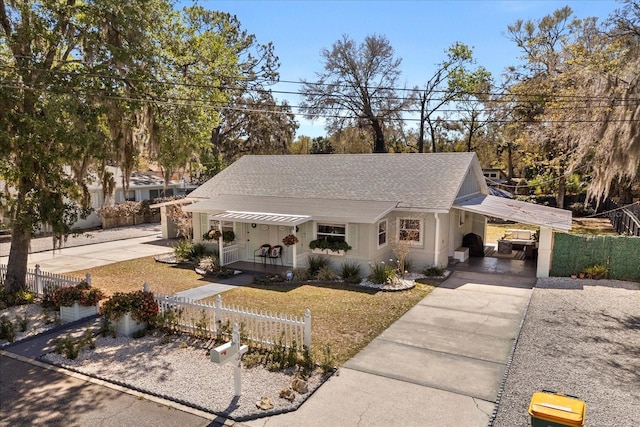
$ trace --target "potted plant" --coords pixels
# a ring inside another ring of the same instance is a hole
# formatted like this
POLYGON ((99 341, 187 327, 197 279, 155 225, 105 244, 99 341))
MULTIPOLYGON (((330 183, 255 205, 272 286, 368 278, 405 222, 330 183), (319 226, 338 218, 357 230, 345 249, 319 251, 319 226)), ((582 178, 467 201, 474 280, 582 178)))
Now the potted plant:
POLYGON ((203 234, 203 240, 218 240, 221 236, 222 238, 222 234, 219 230, 215 229, 212 229, 207 232, 203 234))
POLYGON ((105 318, 109 322, 114 322, 118 334, 129 336, 140 330, 145 329, 150 319, 154 317, 159 311, 159 307, 151 292, 141 291, 127 293, 117 292, 108 299, 102 306, 102 312, 105 318))
POLYGON ((93 288, 85 280, 74 286, 56 288, 52 295, 51 299, 54 305, 60 309, 60 318, 62 322, 68 322, 77 320, 97 314, 98 310, 98 302, 104 298, 104 293, 97 288, 93 288))
POLYGON ((348 243, 343 241, 339 242, 330 242, 326 240, 322 239, 312 240, 309 244, 309 248, 315 253, 322 253, 334 255, 342 255, 352 248, 348 243))
POLYGON ((294 245, 299 241, 297 237, 293 234, 289 234, 282 239, 282 242, 286 247, 294 245))
POLYGON ((235 234, 233 230, 227 230, 222 232, 223 243, 227 244, 231 243, 235 241, 235 234))

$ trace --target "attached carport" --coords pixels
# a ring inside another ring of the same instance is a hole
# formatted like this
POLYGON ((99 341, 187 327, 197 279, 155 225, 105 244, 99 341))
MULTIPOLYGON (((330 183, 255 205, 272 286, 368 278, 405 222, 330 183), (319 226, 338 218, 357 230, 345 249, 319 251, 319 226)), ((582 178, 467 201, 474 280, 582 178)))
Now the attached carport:
POLYGON ((531 225, 538 226, 540 230, 538 245, 537 278, 549 277, 551 265, 551 258, 553 243, 553 230, 570 231, 572 223, 572 215, 570 211, 489 195, 481 194, 470 198, 455 200, 454 207, 465 211, 531 225))

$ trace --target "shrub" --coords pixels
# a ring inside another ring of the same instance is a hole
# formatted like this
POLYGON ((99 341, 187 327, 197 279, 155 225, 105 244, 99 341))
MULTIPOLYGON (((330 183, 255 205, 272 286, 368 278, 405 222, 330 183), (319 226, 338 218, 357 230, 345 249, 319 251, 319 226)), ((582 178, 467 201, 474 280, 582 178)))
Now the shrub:
POLYGON ((592 266, 585 268, 585 272, 587 276, 587 277, 598 280, 599 279, 604 279, 607 277, 608 273, 608 269, 605 265, 601 265, 597 264, 592 266))
POLYGON ((211 250, 205 245, 201 243, 197 243, 192 245, 190 253, 190 259, 194 260, 200 258, 204 256, 212 255, 217 257, 218 256, 217 251, 213 251, 211 250))
POLYGON ((322 267, 321 267, 316 276, 317 280, 326 281, 334 281, 339 279, 341 277, 329 266, 324 266, 322 267))
POLYGON ((331 263, 329 259, 325 257, 320 256, 314 257, 316 256, 309 256, 307 260, 307 266, 309 277, 311 279, 315 278, 320 270, 324 267, 331 267, 331 263))
POLYGON ((381 263, 371 266, 371 273, 368 277, 368 280, 376 284, 385 284, 396 276, 396 270, 394 266, 381 262, 381 263))
POLYGON ((413 268, 413 262, 411 259, 407 258, 405 258, 404 261, 404 272, 408 273, 412 272, 413 268))
POLYGON ((3 315, 0 319, 0 338, 11 342, 15 341, 16 335, 16 328, 14 324, 8 319, 8 317, 3 315))
POLYGON ((178 261, 186 261, 190 259, 192 254, 193 244, 186 240, 181 240, 174 248, 174 253, 178 261))
POLYGON ((158 305, 151 292, 138 291, 127 293, 117 292, 110 297, 102 306, 102 312, 105 318, 113 321, 118 320, 128 312, 130 313, 133 320, 140 322, 147 322, 156 316, 159 311, 158 305))
POLYGON ((346 261, 341 266, 341 270, 340 274, 343 280, 348 283, 352 283, 356 284, 361 282, 361 272, 360 265, 354 262, 346 261))
POLYGON ((595 214, 595 209, 594 209, 590 206, 585 206, 585 204, 583 203, 574 203, 569 206, 569 207, 574 217, 584 217, 595 214))
POLYGON ((75 338, 71 335, 67 335, 66 337, 59 337, 54 340, 55 347, 54 351, 59 354, 64 354, 66 358, 73 360, 77 359, 80 351, 86 347, 93 349, 95 348, 95 343, 92 332, 90 330, 86 330, 84 334, 79 338, 75 338))
POLYGON ((293 276, 292 280, 295 281, 304 281, 309 280, 310 277, 308 269, 304 268, 296 268, 292 270, 293 276))
POLYGON ((51 297, 53 303, 55 307, 68 306, 66 307, 72 306, 77 301, 80 305, 89 306, 94 306, 105 296, 103 292, 96 288, 92 288, 85 280, 74 286, 66 287, 62 287, 55 289, 51 297))
POLYGON ((428 267, 423 270, 423 274, 426 276, 431 277, 439 277, 444 275, 445 269, 441 267, 435 266, 431 266, 433 267, 428 267))
POLYGON ((210 256, 205 256, 199 260, 198 264, 198 268, 206 273, 219 272, 221 269, 218 257, 210 256))

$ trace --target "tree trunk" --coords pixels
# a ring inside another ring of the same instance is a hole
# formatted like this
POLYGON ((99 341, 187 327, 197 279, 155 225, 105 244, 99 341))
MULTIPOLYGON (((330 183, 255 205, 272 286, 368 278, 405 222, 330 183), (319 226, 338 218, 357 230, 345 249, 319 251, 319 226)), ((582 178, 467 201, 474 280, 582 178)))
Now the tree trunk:
POLYGON ((565 171, 565 167, 560 167, 559 173, 558 184, 558 192, 556 202, 557 208, 562 209, 564 208, 564 200, 566 192, 566 180, 564 175, 565 171))
POLYGON ((12 227, 11 244, 7 268, 7 274, 5 282, 5 294, 11 294, 26 289, 26 284, 25 282, 27 270, 28 253, 31 236, 31 231, 15 225, 12 227))
POLYGON ((418 153, 424 153, 424 146, 425 122, 427 118, 425 116, 426 99, 426 95, 424 93, 420 99, 420 107, 421 107, 419 127, 419 134, 417 147, 418 149, 418 153))
POLYGON ((375 135, 374 149, 373 152, 376 153, 385 153, 387 152, 384 139, 384 135, 380 121, 376 119, 372 119, 372 125, 375 135))
POLYGON ((509 182, 513 179, 513 168, 514 170, 513 161, 513 148, 511 143, 507 143, 508 163, 508 169, 507 173, 509 182))
POLYGON ((469 133, 467 143, 467 152, 471 152, 472 150, 472 139, 474 131, 475 125, 475 115, 472 114, 471 119, 471 123, 469 129, 469 133))
POLYGON ((437 152, 436 141, 436 136, 435 129, 431 121, 429 121, 430 132, 431 140, 431 151, 432 153, 436 153, 437 152))

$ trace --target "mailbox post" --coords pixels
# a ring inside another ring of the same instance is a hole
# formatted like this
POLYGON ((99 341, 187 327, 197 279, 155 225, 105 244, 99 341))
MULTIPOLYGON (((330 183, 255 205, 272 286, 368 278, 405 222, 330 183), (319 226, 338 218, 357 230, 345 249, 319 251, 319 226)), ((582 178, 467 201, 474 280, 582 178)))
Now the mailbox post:
POLYGON ((232 360, 235 355, 234 366, 234 380, 235 396, 238 397, 241 395, 241 358, 248 350, 248 345, 240 345, 238 324, 234 322, 233 330, 232 341, 221 345, 215 348, 210 351, 210 358, 213 363, 224 364, 232 360))

